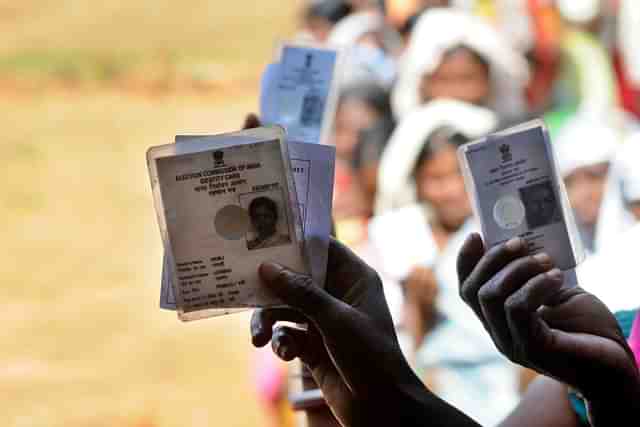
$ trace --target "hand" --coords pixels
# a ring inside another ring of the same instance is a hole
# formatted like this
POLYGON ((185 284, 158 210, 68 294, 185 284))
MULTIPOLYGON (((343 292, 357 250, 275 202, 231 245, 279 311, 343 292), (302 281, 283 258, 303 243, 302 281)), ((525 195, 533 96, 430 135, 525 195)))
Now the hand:
POLYGON ((640 381, 633 355, 613 315, 600 300, 578 287, 564 287, 562 271, 553 268, 551 259, 544 254, 529 256, 527 246, 519 237, 485 251, 482 240, 477 234, 473 234, 466 241, 458 256, 458 270, 461 296, 482 322, 500 351, 512 361, 563 382, 577 389, 591 402, 605 402, 619 397, 618 392, 637 401, 640 381))
POLYGON ((245 118, 242 129, 244 130, 256 128, 262 126, 261 122, 259 118, 256 114, 252 113, 249 113, 245 118))
POLYGON ((413 375, 401 353, 391 318, 384 296, 380 279, 376 273, 348 249, 332 239, 329 250, 326 289, 321 288, 313 284, 310 277, 298 274, 276 264, 268 263, 262 265, 260 271, 261 278, 266 286, 292 308, 257 309, 252 317, 251 332, 254 345, 261 347, 271 341, 274 352, 282 359, 288 361, 298 356, 308 367, 334 414, 343 425, 359 424, 364 412, 375 418, 375 411, 385 409, 372 407, 364 409, 365 402, 377 401, 384 402, 396 381, 411 382, 413 375), (290 321, 309 324, 307 331, 281 326, 273 327, 277 321, 290 321))

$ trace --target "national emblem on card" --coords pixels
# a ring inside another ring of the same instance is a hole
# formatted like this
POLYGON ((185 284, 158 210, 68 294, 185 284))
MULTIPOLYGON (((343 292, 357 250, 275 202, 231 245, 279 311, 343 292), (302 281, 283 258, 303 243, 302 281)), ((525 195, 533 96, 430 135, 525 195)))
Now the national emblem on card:
POLYGON ((225 165, 224 162, 224 152, 220 150, 218 150, 213 152, 214 166, 215 167, 222 167, 225 165))
POLYGON ((502 162, 504 163, 508 162, 512 160, 511 147, 507 144, 501 144, 499 148, 502 158, 502 162))

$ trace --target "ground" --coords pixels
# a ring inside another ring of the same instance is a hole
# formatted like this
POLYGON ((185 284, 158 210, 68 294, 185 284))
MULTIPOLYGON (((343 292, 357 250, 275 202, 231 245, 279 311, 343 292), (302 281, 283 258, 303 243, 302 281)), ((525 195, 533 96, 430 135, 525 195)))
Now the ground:
POLYGON ((259 70, 272 55, 277 38, 285 38, 294 32, 296 1, 275 0, 257 2, 248 0, 114 1, 73 1, 0 0, 0 122, 3 165, 0 169, 0 281, 0 326, 0 426, 265 426, 252 387, 247 314, 183 324, 173 314, 158 309, 162 249, 151 198, 144 154, 149 146, 171 142, 175 133, 211 133, 238 129, 247 111, 256 111, 259 70))

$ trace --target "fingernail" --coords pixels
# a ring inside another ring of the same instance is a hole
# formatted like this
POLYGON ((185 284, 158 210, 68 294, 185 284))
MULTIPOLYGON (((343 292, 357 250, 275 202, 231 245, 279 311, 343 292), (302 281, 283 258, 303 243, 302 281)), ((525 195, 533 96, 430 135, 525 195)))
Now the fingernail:
POLYGON ((290 358, 291 351, 288 345, 280 345, 278 348, 278 354, 282 359, 286 360, 290 358))
POLYGON ((283 269, 283 267, 276 263, 269 262, 265 262, 260 265, 259 271, 261 278, 269 282, 275 280, 283 269))
POLYGON ((476 243, 480 238, 480 236, 476 233, 470 233, 465 240, 464 245, 465 246, 467 246, 473 243, 476 243))
POLYGON ((564 274, 560 269, 556 268, 553 269, 546 273, 547 277, 548 277, 553 280, 558 282, 562 282, 564 279, 564 274))
POLYGON ((513 251, 513 252, 521 250, 523 246, 523 241, 522 239, 518 237, 514 237, 506 242, 505 246, 506 246, 508 250, 513 251))
POLYGON ((549 255, 545 253, 538 253, 533 256, 533 257, 539 264, 541 266, 545 268, 550 268, 553 264, 553 263, 549 255))
POLYGON ((281 333, 278 337, 278 344, 283 347, 287 348, 292 344, 292 340, 290 336, 285 333, 281 333))

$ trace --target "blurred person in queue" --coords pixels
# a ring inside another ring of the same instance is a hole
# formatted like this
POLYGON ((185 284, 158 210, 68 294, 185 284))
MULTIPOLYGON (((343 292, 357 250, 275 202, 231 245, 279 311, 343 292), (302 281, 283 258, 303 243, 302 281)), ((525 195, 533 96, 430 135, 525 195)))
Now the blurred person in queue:
POLYGON ((337 23, 328 36, 327 44, 344 49, 340 81, 342 88, 366 82, 376 83, 389 90, 396 78, 396 59, 394 55, 398 48, 389 35, 389 29, 382 14, 377 11, 364 11, 349 15, 337 23))
POLYGON ((337 220, 352 217, 370 218, 373 213, 373 200, 376 189, 377 169, 378 160, 386 142, 385 138, 367 138, 363 134, 367 132, 374 132, 374 128, 381 127, 380 132, 389 132, 389 128, 393 129, 393 122, 388 91, 376 83, 366 82, 345 87, 340 94, 336 110, 332 143, 336 148, 337 157, 336 186, 334 205, 334 215, 337 220))
POLYGON ((589 252, 597 251, 596 240, 596 235, 608 177, 611 163, 620 143, 620 137, 614 128, 597 118, 590 117, 583 114, 572 116, 558 131, 555 141, 560 171, 565 181, 568 196, 574 211, 577 224, 583 244, 589 252))
POLYGON ((624 141, 617 145, 614 155, 611 161, 595 235, 595 246, 596 250, 607 248, 616 244, 618 239, 630 230, 640 219, 640 168, 638 168, 638 159, 640 159, 640 133, 636 132, 629 135, 616 131, 616 139, 624 141))
POLYGON ((323 0, 310 2, 303 10, 303 27, 309 34, 314 41, 321 43, 326 42, 332 30, 338 22, 350 14, 353 10, 352 6, 347 1, 341 0, 323 0))
POLYGON ((524 239, 516 238, 487 249, 480 236, 474 233, 467 238, 458 255, 459 293, 485 333, 508 359, 543 374, 531 385, 515 410, 499 423, 488 423, 469 417, 464 411, 439 398, 417 378, 402 355, 377 273, 336 240, 330 243, 327 280, 325 286, 316 286, 310 277, 298 274, 274 263, 263 263, 259 272, 264 285, 292 308, 257 309, 250 320, 253 345, 264 346, 270 341, 274 352, 285 361, 298 358, 309 367, 335 417, 344 426, 395 425, 399 426, 468 427, 490 426, 509 427, 561 427, 634 425, 640 418, 640 375, 637 364, 640 357, 640 317, 637 310, 613 315, 602 302, 579 287, 565 285, 562 273, 545 254, 530 255, 524 239), (310 325, 306 331, 275 323, 279 321, 293 321, 310 325))
POLYGON ((387 21, 394 27, 406 44, 408 41, 417 20, 422 13, 428 9, 449 7, 451 4, 451 0, 385 0, 385 13, 387 21))
POLYGON ((351 162, 359 140, 359 136, 362 131, 373 127, 379 121, 392 121, 389 94, 385 89, 374 83, 362 83, 345 87, 340 93, 336 111, 333 142, 336 147, 337 156, 346 161, 351 162))
POLYGON ((381 0, 348 0, 348 2, 353 8, 355 12, 361 12, 365 11, 368 12, 372 11, 379 12, 381 11, 381 0))
POLYGON ((351 168, 358 182, 360 183, 368 210, 368 217, 373 216, 375 203, 378 192, 378 179, 380 163, 382 155, 391 136, 395 128, 395 122, 390 114, 386 119, 379 120, 371 127, 364 129, 359 132, 358 140, 352 157, 351 168))
POLYGON ((511 121, 521 117, 525 110, 524 88, 528 79, 528 65, 524 57, 515 50, 502 35, 480 18, 455 9, 433 9, 425 12, 418 19, 402 59, 397 82, 391 97, 395 116, 400 118, 420 105, 435 99, 450 98, 489 108, 497 112, 503 121, 511 121))
POLYGON ((637 164, 640 157, 640 133, 631 136, 619 146, 610 163, 608 175, 596 230, 596 252, 586 259, 577 269, 580 284, 586 290, 594 294, 614 311, 635 309, 640 298, 640 288, 627 279, 637 275, 637 243, 640 239, 640 169, 637 164))
POLYGON ((474 321, 473 315, 458 297, 455 259, 465 237, 476 228, 457 157, 457 148, 470 140, 481 137, 495 130, 499 119, 493 112, 485 108, 453 100, 435 100, 415 110, 400 121, 384 151, 379 172, 377 209, 382 213, 369 223, 369 239, 378 254, 376 267, 383 278, 383 287, 392 315, 412 364, 420 376, 438 396, 489 425, 497 423, 514 407, 518 398, 518 370, 503 360, 481 326, 474 321))

